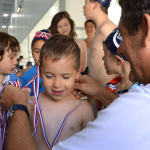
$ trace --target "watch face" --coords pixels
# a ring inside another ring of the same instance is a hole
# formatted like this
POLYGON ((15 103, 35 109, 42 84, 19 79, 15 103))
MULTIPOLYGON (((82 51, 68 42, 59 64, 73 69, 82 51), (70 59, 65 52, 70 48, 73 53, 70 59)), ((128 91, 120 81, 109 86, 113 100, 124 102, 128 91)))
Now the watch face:
POLYGON ((8 124, 10 122, 10 118, 11 118, 13 113, 11 108, 10 107, 7 113, 7 118, 8 124))

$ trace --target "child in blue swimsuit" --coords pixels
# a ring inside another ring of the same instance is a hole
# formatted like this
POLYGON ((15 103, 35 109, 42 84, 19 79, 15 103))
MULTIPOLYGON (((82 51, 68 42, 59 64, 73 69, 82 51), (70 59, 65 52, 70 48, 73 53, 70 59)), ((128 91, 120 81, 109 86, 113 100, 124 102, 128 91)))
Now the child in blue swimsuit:
MULTIPOLYGON (((37 74, 36 66, 39 65, 40 65, 39 57, 42 45, 46 42, 44 41, 47 41, 51 36, 50 32, 47 30, 44 29, 36 32, 34 37, 33 38, 31 46, 32 50, 32 54, 35 62, 35 65, 33 66, 28 70, 24 73, 22 77, 20 77, 20 79, 22 87, 24 87, 33 77, 33 76, 37 74)), ((42 81, 43 81, 41 77, 40 80, 40 92, 44 91, 44 87, 42 81)), ((32 90, 31 91, 30 96, 33 96, 34 95, 33 90, 33 83, 31 83, 31 85, 30 83, 28 87, 32 90)))

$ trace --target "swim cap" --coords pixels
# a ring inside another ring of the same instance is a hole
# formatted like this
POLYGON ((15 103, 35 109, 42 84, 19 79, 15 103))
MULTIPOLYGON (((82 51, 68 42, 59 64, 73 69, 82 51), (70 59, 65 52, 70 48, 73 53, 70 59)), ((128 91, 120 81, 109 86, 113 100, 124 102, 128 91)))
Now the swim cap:
POLYGON ((105 7, 106 7, 107 10, 110 5, 111 0, 94 0, 100 3, 105 7))
POLYGON ((123 59, 123 60, 127 61, 125 57, 117 54, 117 50, 119 47, 121 43, 122 39, 121 35, 120 34, 118 29, 116 28, 112 31, 113 32, 109 34, 109 35, 104 42, 106 46, 111 52, 112 54, 117 55, 123 59))
POLYGON ((34 37, 33 38, 31 46, 32 49, 33 43, 37 40, 42 40, 47 41, 51 36, 50 32, 47 30, 44 29, 36 32, 34 37))
POLYGON ((26 66, 32 66, 32 62, 28 61, 30 62, 27 62, 26 66))

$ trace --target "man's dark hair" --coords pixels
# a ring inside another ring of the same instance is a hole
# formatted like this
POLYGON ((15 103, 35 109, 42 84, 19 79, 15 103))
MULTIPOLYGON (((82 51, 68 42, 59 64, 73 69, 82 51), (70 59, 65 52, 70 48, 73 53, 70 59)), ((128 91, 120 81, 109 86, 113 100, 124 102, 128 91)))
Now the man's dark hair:
POLYGON ((18 57, 20 58, 24 59, 23 58, 22 54, 21 56, 18 57))
POLYGON ((40 64, 42 67, 43 61, 41 60, 49 58, 53 61, 51 62, 56 62, 60 60, 62 58, 68 58, 68 60, 73 59, 74 59, 75 63, 74 62, 74 67, 77 71, 79 69, 80 65, 80 50, 78 46, 74 40, 74 39, 66 35, 58 34, 54 35, 51 36, 43 45, 40 52, 40 64))
POLYGON ((1 32, 0 30, 0 58, 1 56, 0 61, 1 61, 3 57, 5 50, 9 52, 10 54, 10 55, 14 52, 19 52, 20 50, 20 46, 18 40, 14 37, 8 34, 9 33, 1 32), (8 46, 8 47, 6 50, 5 48, 8 46))
MULTIPOLYGON (((108 11, 105 6, 103 6, 100 2, 99 5, 100 3, 100 8, 104 13, 108 14, 108 11)), ((92 2, 96 2, 98 1, 92 0, 90 0, 91 4, 92 2)))
POLYGON ((96 25, 94 21, 92 20, 86 20, 84 24, 84 25, 86 29, 86 24, 89 22, 93 23, 93 24, 96 30, 96 25))
POLYGON ((125 27, 128 31, 129 34, 132 35, 136 35, 136 34, 138 31, 142 21, 143 14, 147 13, 148 14, 150 15, 150 0, 118 0, 120 7, 121 5, 122 11, 121 18, 125 27))

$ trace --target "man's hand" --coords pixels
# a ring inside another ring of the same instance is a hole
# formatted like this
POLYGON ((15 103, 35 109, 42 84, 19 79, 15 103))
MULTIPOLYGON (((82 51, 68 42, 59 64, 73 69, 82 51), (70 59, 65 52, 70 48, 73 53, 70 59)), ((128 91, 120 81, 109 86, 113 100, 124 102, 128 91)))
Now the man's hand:
POLYGON ((99 88, 100 89, 105 87, 102 86, 98 83, 88 76, 87 75, 83 75, 78 78, 80 79, 77 79, 75 85, 74 84, 74 89, 72 93, 77 97, 75 98, 80 98, 84 96, 88 96, 92 98, 93 99, 98 100, 98 97, 97 96, 99 92, 99 88))
POLYGON ((7 111, 8 111, 8 110, 12 105, 17 104, 22 104, 26 106, 27 106, 27 103, 29 99, 29 95, 31 90, 29 89, 27 89, 23 90, 12 85, 7 85, 4 89, 1 95, 1 97, 0 102, 3 107, 4 110, 7 111))
POLYGON ((81 97, 86 95, 87 96, 88 96, 93 99, 101 101, 105 106, 106 107, 111 103, 117 98, 118 98, 118 96, 107 89, 105 88, 97 82, 93 80, 93 79, 86 75, 82 76, 80 76, 78 80, 77 79, 74 87, 74 91, 72 92, 76 97, 77 98, 81 98, 81 97))

